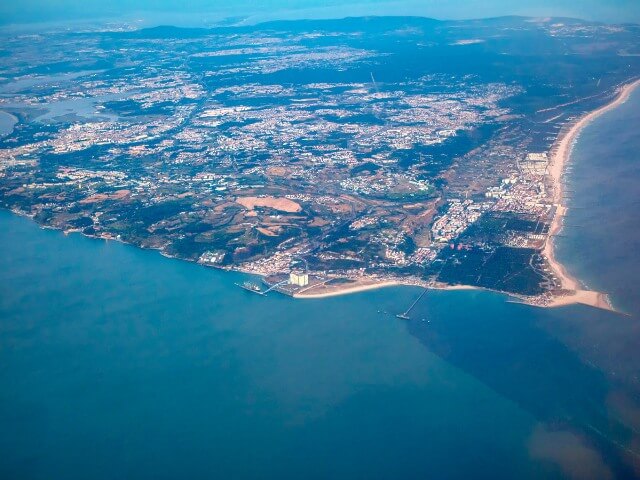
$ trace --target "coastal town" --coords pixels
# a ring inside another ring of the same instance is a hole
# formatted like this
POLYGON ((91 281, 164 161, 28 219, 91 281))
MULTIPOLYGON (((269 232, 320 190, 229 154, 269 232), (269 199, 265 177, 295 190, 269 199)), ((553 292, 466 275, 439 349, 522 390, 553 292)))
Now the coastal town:
POLYGON ((565 209, 561 175, 578 131, 597 112, 625 99, 639 69, 635 59, 617 55, 633 46, 637 32, 594 25, 529 23, 515 19, 499 29, 514 53, 521 47, 516 31, 551 41, 561 38, 563 51, 545 60, 555 62, 554 75, 545 76, 545 95, 537 94, 531 80, 506 67, 498 77, 468 59, 478 56, 493 63, 505 47, 482 34, 472 23, 441 27, 428 44, 394 30, 364 34, 357 21, 327 25, 320 22, 289 31, 286 26, 237 30, 185 31, 163 28, 69 36, 61 32, 26 44, 10 35, 4 40, 13 57, 4 63, 0 89, 0 109, 17 120, 11 132, 0 139, 0 205, 44 225, 97 238, 126 242, 210 267, 242 271, 263 278, 248 290, 263 292, 272 290, 298 297, 315 297, 398 284, 440 288, 476 287, 508 293, 527 303, 546 306, 575 301, 610 309, 604 294, 584 291, 553 256, 553 238, 560 230, 565 209), (586 31, 610 37, 611 49, 602 54, 606 61, 583 66, 589 81, 577 88, 565 80, 573 74, 564 54, 578 51, 586 31), (74 66, 56 73, 49 64, 38 64, 38 48, 55 50, 55 62, 74 66), (87 54, 81 64, 66 55, 63 46, 81 49, 87 54), (437 63, 442 56, 467 59, 464 68, 437 63), (418 66, 412 57, 425 59, 418 66))

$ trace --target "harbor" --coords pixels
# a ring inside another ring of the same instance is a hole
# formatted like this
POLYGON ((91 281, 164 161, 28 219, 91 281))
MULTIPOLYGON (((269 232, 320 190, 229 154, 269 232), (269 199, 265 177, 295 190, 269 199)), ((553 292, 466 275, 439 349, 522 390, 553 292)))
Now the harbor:
MULTIPOLYGON (((331 278, 309 275, 306 271, 298 270, 293 270, 289 274, 273 275, 262 279, 262 286, 252 281, 246 281, 242 283, 235 283, 236 286, 250 293, 264 296, 273 291, 287 296, 299 298, 320 298, 338 295, 342 292, 351 293, 355 291, 364 291, 396 285, 396 282, 380 283, 370 283, 362 284, 357 280, 342 278, 331 278), (338 289, 334 293, 333 289, 338 289)), ((410 315, 412 311, 428 291, 425 287, 420 294, 409 306, 404 312, 395 315, 397 319, 407 320, 411 319, 410 315)))

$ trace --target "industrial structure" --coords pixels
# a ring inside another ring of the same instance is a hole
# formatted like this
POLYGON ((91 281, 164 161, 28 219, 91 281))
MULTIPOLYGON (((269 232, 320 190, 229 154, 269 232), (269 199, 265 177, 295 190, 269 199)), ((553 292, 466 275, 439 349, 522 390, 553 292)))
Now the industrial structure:
POLYGON ((304 272, 300 270, 295 270, 290 272, 289 279, 290 284, 302 287, 307 286, 309 282, 309 278, 308 273, 304 272))

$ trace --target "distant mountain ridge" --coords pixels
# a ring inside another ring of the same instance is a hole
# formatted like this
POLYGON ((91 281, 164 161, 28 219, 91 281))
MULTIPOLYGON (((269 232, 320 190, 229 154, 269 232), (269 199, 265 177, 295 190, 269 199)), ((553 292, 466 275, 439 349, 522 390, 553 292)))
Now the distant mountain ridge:
POLYGON ((341 31, 353 31, 366 28, 369 33, 383 32, 401 28, 432 28, 438 26, 463 25, 484 25, 494 27, 502 27, 512 25, 529 25, 541 22, 547 23, 552 22, 577 25, 600 25, 604 23, 565 17, 552 17, 546 18, 519 16, 512 15, 497 17, 462 20, 441 20, 427 17, 411 16, 371 16, 349 17, 334 19, 311 19, 267 21, 253 25, 239 26, 218 26, 209 28, 199 27, 183 27, 168 25, 162 25, 125 32, 113 32, 117 37, 136 38, 195 38, 225 32, 249 32, 263 30, 276 30, 281 29, 289 31, 316 29, 337 29, 341 31))

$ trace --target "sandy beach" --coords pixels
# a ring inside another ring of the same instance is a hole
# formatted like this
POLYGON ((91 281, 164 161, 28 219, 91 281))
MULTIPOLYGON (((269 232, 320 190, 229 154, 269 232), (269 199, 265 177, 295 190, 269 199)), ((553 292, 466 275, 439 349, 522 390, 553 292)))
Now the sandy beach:
POLYGON ((553 199, 556 206, 556 213, 553 219, 543 252, 554 272, 558 277, 564 290, 574 292, 570 294, 556 297, 549 306, 558 306, 573 303, 582 303, 600 308, 613 309, 606 295, 598 292, 590 292, 582 289, 579 281, 571 275, 561 263, 555 258, 554 236, 561 231, 564 217, 567 209, 562 203, 563 194, 562 183, 562 175, 571 155, 574 144, 583 128, 596 118, 626 102, 634 89, 640 85, 640 79, 619 88, 616 98, 608 104, 584 116, 559 138, 552 150, 549 174, 554 186, 553 191, 553 199))
MULTIPOLYGON (((556 210, 542 253, 547 259, 551 268, 560 281, 562 292, 550 298, 533 298, 529 300, 521 298, 522 302, 541 307, 555 307, 579 303, 609 310, 614 310, 606 294, 600 292, 585 290, 578 280, 569 273, 563 264, 555 258, 554 237, 562 230, 563 220, 567 210, 566 206, 562 205, 563 193, 562 179, 565 167, 569 161, 574 144, 583 128, 596 118, 626 102, 635 88, 640 87, 640 79, 630 83, 620 86, 614 99, 609 103, 589 113, 571 125, 568 130, 563 131, 551 149, 548 175, 553 187, 553 200, 556 210)), ((397 279, 359 278, 346 284, 318 285, 293 295, 295 299, 317 299, 369 291, 398 285, 417 286, 421 284, 397 279)), ((423 287, 438 290, 488 290, 483 288, 466 285, 441 285, 423 285, 423 287)), ((275 199, 250 198, 252 205, 246 207, 251 208, 258 202, 275 201, 275 199)), ((27 213, 12 209, 15 214, 30 217, 27 213)), ((246 271, 238 267, 230 269, 255 274, 253 271, 246 271)), ((296 211, 292 205, 290 211, 296 211)), ((162 252, 164 256, 172 257, 162 252)))
POLYGON ((614 311, 614 310, 606 294, 600 292, 585 290, 575 290, 568 294, 563 296, 557 296, 546 306, 551 307, 557 307, 574 304, 582 304, 591 306, 602 309, 614 311))
MULTIPOLYGON (((640 79, 620 87, 614 100, 598 109, 589 113, 576 122, 565 132, 559 137, 551 151, 550 160, 550 165, 548 174, 553 184, 553 199, 556 210, 543 251, 552 269, 559 279, 565 293, 556 295, 548 302, 544 304, 532 303, 538 306, 556 307, 579 303, 609 310, 614 310, 606 294, 583 289, 579 281, 568 272, 564 265, 555 258, 554 237, 561 231, 567 208, 562 203, 563 194, 562 181, 564 170, 570 158, 573 146, 583 128, 599 116, 617 107, 627 101, 632 91, 640 85, 640 79)), ((350 284, 344 285, 320 285, 303 292, 294 295, 295 298, 306 299, 313 299, 344 295, 404 284, 400 281, 380 281, 373 279, 361 279, 350 284)), ((428 287, 434 289, 457 290, 477 289, 476 287, 464 285, 453 286, 443 285, 428 287)))
POLYGON ((394 286, 402 285, 401 283, 394 281, 379 281, 367 279, 354 282, 353 284, 347 285, 321 285, 313 287, 301 293, 294 294, 292 297, 302 299, 314 299, 325 298, 356 293, 394 286))

